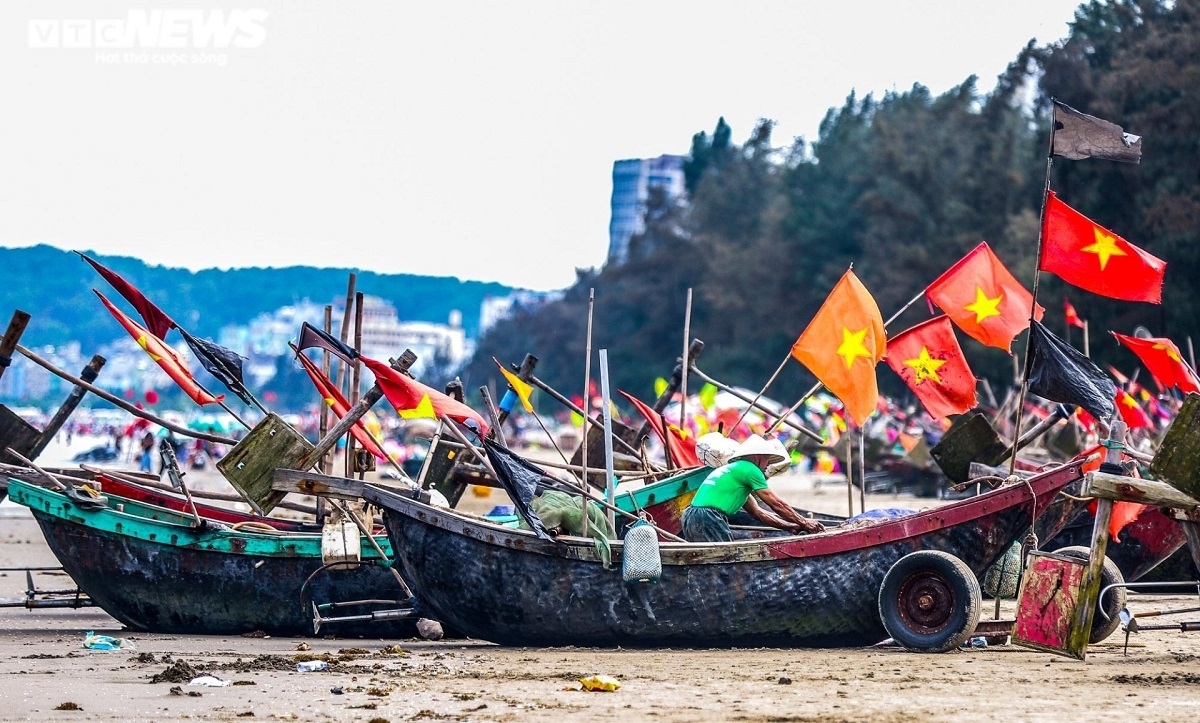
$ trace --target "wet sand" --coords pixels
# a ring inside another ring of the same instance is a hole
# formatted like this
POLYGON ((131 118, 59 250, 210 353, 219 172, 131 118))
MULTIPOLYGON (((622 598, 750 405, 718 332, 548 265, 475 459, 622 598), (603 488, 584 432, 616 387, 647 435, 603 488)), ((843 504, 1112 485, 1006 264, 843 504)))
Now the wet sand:
MULTIPOLYGON (((1200 634, 1159 631, 1135 635, 1127 657, 1122 654, 1122 633, 1090 649, 1086 664, 1009 645, 923 656, 892 648, 821 650, 604 650, 577 648, 512 648, 471 641, 450 641, 212 637, 129 633, 99 609, 53 610, 0 609, 0 720, 305 720, 370 721, 450 720, 625 721, 637 718, 664 721, 732 720, 737 721, 1077 720, 1082 719, 1195 720, 1200 712, 1200 634), (87 631, 129 639, 136 651, 98 651, 82 647, 87 631), (621 682, 621 689, 610 693, 580 691, 579 677, 610 674, 621 682), (295 662, 315 655, 331 661, 326 672, 295 673, 295 662), (227 687, 188 687, 193 674, 208 674, 234 683, 227 687), (83 710, 58 710, 70 703, 83 710)), ((21 507, 0 505, 0 567, 57 565, 34 522, 21 507)), ((845 483, 828 478, 814 490, 813 479, 797 475, 773 484, 794 504, 833 513, 846 512, 845 483)), ((923 507, 937 501, 871 495, 867 507, 923 507)), ((20 597, 26 588, 23 572, 0 575, 0 598, 20 597)), ((1194 600, 1134 600, 1134 611, 1194 604, 1194 600)), ((468 504, 481 510, 504 500, 468 494, 468 504)), ((69 584, 62 576, 41 575, 39 587, 63 587, 69 584)), ((992 602, 984 600, 985 617, 993 612, 992 602)))

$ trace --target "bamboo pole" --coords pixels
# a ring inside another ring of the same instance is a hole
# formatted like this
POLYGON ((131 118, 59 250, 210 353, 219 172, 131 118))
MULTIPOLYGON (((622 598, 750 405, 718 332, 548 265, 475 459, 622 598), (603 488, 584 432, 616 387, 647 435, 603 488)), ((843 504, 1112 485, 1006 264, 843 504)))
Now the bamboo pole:
MULTIPOLYGON (((362 328, 364 297, 363 292, 358 291, 355 295, 354 349, 361 354, 362 348, 362 328)), ((352 477, 357 470, 359 480, 363 479, 365 472, 357 469, 355 454, 355 440, 353 435, 346 435, 346 457, 348 461, 348 472, 347 477, 352 477)), ((361 362, 356 358, 350 371, 352 377, 349 401, 353 404, 357 401, 360 392, 361 362)))
POLYGON ((10 365, 13 352, 18 349, 18 343, 31 317, 29 313, 18 309, 14 311, 4 335, 0 340, 0 378, 10 365))
POLYGON ((853 433, 848 429, 844 436, 847 442, 846 447, 845 463, 846 467, 845 473, 847 485, 848 505, 848 517, 854 517, 853 480, 853 466, 852 462, 854 446, 853 443, 853 433))
MULTIPOLYGON (((1089 322, 1085 320, 1083 328, 1083 352, 1085 357, 1090 357, 1089 334, 1089 322)), ((1190 337, 1189 342, 1190 344, 1190 337)))
MULTIPOLYGON (((583 398, 585 411, 583 425, 581 461, 583 469, 583 488, 586 489, 588 484, 588 438, 591 406, 590 387, 591 360, 594 306, 594 288, 590 288, 589 293, 588 311, 585 348, 586 352, 585 365, 585 376, 583 398)), ((588 536, 587 498, 583 496, 581 500, 582 518, 582 533, 584 537, 588 536)))
POLYGON ((229 445, 237 444, 237 440, 227 437, 201 432, 183 427, 137 407, 55 366, 21 345, 17 344, 14 348, 31 361, 63 379, 83 388, 99 397, 140 418, 145 419, 174 432, 193 438, 229 445))
POLYGON ((866 513, 865 500, 865 485, 865 431, 861 426, 858 431, 858 457, 859 461, 860 501, 860 512, 866 513))
POLYGON ((690 286, 687 291, 685 311, 683 347, 680 390, 681 394, 679 425, 681 430, 687 429, 687 402, 688 396, 687 391, 688 365, 687 361, 689 357, 690 345, 690 329, 692 305, 692 289, 690 286))
MULTIPOLYGON (((1032 357, 1032 324, 1036 321, 1037 305, 1040 276, 1040 262, 1044 239, 1044 224, 1046 203, 1050 189, 1051 173, 1053 162, 1053 127, 1051 127, 1044 180, 1043 199, 1039 217, 1039 227, 1035 270, 1031 292, 1031 306, 1029 316, 1029 331, 1027 335, 1023 369, 1020 375, 1020 389, 1017 402, 1013 436, 1013 449, 1009 463, 1009 476, 1014 475, 1017 459, 1017 443, 1020 437, 1023 405, 1028 389, 1028 372, 1032 357)), ((1085 339, 1087 327, 1085 322, 1085 339)))

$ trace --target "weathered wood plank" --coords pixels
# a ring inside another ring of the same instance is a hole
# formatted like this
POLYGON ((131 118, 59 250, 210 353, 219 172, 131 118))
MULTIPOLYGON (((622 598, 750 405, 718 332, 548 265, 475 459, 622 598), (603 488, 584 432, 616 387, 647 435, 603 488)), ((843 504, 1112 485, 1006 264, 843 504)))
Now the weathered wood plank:
MULTIPOLYGON (((285 493, 292 493, 347 500, 357 500, 362 498, 362 493, 365 481, 359 480, 316 473, 317 472, 278 468, 273 473, 271 486, 273 490, 285 493)), ((390 485, 385 481, 371 481, 373 485, 392 489, 402 494, 408 487, 403 485, 390 485)), ((418 501, 428 504, 430 500, 429 492, 421 489, 418 501)))
POLYGON ((966 420, 954 425, 929 452, 948 479, 956 483, 967 482, 970 478, 970 463, 975 462, 990 464, 998 464, 1008 456, 1009 446, 999 435, 981 413, 976 412, 968 416, 966 420))
MULTIPOLYGON (((265 515, 281 501, 286 493, 271 489, 272 477, 274 469, 295 467, 315 450, 313 445, 275 413, 270 413, 261 421, 215 465, 235 489, 239 491, 258 513, 265 515)), ((317 454, 310 462, 315 461, 317 454)))
POLYGON ((1125 501, 1158 506, 1194 510, 1200 507, 1200 502, 1169 485, 1157 480, 1141 479, 1099 472, 1090 472, 1085 474, 1082 494, 1112 501, 1125 501))
POLYGON ((3 337, 0 340, 0 377, 11 364, 12 355, 17 348, 18 343, 31 317, 28 313, 18 309, 14 311, 13 315, 3 337))
POLYGON ((1189 393, 1150 463, 1150 470, 1157 479, 1164 481, 1181 492, 1192 497, 1200 497, 1200 394, 1189 393))

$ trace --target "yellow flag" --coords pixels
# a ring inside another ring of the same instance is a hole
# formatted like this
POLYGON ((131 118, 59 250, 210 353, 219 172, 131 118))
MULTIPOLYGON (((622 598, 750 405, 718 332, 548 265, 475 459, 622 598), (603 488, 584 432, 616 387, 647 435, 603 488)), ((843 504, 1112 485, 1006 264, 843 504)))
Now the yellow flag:
POLYGON ((531 403, 530 398, 534 388, 529 384, 507 369, 497 360, 493 357, 493 361, 495 362, 513 390, 521 401, 526 411, 533 414, 534 409, 531 403))

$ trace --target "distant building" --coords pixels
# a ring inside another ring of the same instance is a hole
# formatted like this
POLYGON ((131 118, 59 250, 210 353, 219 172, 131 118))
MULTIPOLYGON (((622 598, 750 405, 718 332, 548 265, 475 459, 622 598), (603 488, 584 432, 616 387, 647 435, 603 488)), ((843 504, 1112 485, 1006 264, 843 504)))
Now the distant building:
POLYGON ((613 171, 613 189, 611 203, 610 240, 607 263, 621 264, 627 259, 630 240, 635 235, 644 231, 645 204, 651 188, 662 188, 669 200, 681 198, 686 190, 683 170, 684 156, 663 155, 653 159, 627 159, 614 162, 613 171))
MULTIPOLYGON (((417 361, 411 370, 420 379, 420 370, 440 366, 456 369, 461 366, 468 352, 461 312, 457 310, 451 311, 447 324, 416 321, 400 322, 396 308, 389 302, 379 297, 363 296, 362 352, 366 356, 383 361, 399 356, 405 349, 411 349, 417 356, 417 361)), ((334 326, 335 335, 341 327, 339 321, 334 326)))
POLYGON ((486 296, 481 304, 479 337, 481 337, 498 322, 509 317, 519 308, 531 309, 556 300, 564 296, 562 291, 541 292, 525 290, 514 292, 502 297, 492 296, 486 296))

